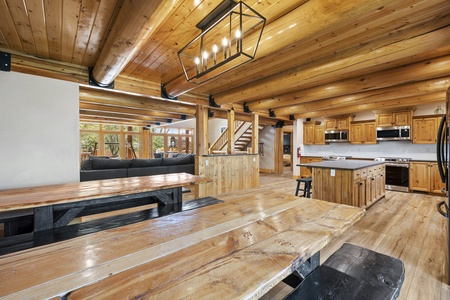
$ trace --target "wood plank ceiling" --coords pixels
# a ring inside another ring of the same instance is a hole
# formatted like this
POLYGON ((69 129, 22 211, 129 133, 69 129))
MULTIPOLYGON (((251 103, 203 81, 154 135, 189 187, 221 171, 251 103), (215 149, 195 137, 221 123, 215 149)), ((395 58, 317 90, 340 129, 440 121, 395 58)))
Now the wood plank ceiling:
POLYGON ((277 1, 247 0, 243 1, 265 17, 267 22, 255 59, 204 84, 197 85, 186 82, 176 53, 201 32, 195 26, 223 0, 154 0, 60 0, 0 0, 0 51, 12 53, 12 70, 72 81, 80 83, 80 115, 82 120, 150 124, 193 117, 195 113, 195 105, 207 105, 210 94, 221 108, 216 108, 217 115, 224 115, 219 111, 234 108, 238 118, 247 118, 243 110, 244 104, 253 112, 260 114, 262 122, 272 124, 277 121, 313 117, 327 117, 365 111, 409 107, 420 104, 444 101, 446 88, 450 85, 450 0, 305 0, 277 1), (94 88, 88 84, 88 68, 91 68, 97 82, 106 83, 115 80, 114 90, 94 88), (178 97, 178 101, 161 98, 161 85, 164 85, 169 95, 178 97), (276 115, 269 119, 269 112, 276 115))

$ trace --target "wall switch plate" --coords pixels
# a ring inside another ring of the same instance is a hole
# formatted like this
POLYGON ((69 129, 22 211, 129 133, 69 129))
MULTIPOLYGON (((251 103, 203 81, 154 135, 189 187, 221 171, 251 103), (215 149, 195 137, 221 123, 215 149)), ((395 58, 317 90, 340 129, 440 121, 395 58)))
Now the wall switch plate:
POLYGON ((208 166, 208 160, 205 160, 205 165, 208 166))
POLYGON ((335 175, 335 171, 336 170, 332 169, 330 171, 330 176, 334 177, 335 175))

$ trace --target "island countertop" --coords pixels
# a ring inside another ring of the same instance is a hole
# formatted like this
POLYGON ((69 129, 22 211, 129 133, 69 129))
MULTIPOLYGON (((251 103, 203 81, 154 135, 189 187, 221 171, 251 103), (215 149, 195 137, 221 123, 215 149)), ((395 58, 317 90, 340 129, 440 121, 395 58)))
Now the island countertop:
POLYGON ((337 169, 350 170, 355 170, 373 166, 383 164, 386 162, 378 161, 372 161, 366 160, 368 161, 360 160, 331 160, 329 161, 325 161, 312 163, 298 164, 297 166, 309 167, 316 168, 337 169))

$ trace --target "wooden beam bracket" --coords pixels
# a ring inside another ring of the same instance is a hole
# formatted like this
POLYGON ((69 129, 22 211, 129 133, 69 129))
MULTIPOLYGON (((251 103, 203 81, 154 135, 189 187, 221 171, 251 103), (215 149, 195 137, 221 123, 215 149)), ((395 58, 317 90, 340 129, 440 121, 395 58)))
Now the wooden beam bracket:
POLYGON ((215 101, 213 96, 211 95, 209 95, 209 106, 217 108, 220 108, 221 106, 222 105, 218 105, 215 101))
POLYGON ((178 100, 178 97, 176 96, 172 96, 167 93, 166 88, 164 84, 161 84, 161 97, 166 99, 173 100, 178 100))
POLYGON ((111 83, 107 84, 103 84, 95 80, 95 79, 92 73, 93 69, 92 67, 89 67, 89 83, 91 86, 102 87, 100 88, 110 89, 114 89, 115 86, 114 79, 111 83))
POLYGON ((3 71, 10 72, 11 70, 11 54, 6 52, 0 51, 0 70, 3 71))

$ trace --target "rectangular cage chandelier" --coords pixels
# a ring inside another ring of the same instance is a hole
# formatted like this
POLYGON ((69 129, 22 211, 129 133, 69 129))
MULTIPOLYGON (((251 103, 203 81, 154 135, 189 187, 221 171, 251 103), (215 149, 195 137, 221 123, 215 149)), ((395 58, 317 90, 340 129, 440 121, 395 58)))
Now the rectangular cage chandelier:
POLYGON ((187 81, 199 84, 207 81, 223 73, 254 59, 262 34, 265 25, 266 19, 259 14, 243 2, 235 2, 232 0, 225 0, 204 19, 196 26, 203 32, 184 47, 177 53, 187 81))

